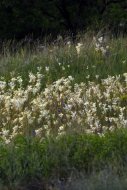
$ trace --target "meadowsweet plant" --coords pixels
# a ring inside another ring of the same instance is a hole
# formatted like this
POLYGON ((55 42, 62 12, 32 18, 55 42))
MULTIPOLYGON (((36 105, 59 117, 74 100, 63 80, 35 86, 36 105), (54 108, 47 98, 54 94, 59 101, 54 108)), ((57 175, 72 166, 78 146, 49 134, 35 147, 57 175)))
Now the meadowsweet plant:
POLYGON ((94 37, 95 46, 95 50, 103 55, 103 56, 107 56, 109 52, 109 46, 108 46, 105 38, 104 37, 96 38, 94 37))
POLYGON ((80 83, 81 84, 74 83, 74 79, 71 75, 66 78, 63 77, 42 89, 41 88, 41 84, 43 80, 43 74, 41 74, 40 68, 36 74, 29 73, 29 81, 28 85, 24 88, 22 79, 20 76, 13 78, 8 82, 0 81, 0 135, 6 143, 9 143, 13 138, 19 134, 23 134, 27 136, 31 136, 36 137, 43 138, 49 135, 53 135, 58 136, 74 130, 74 131, 81 132, 96 133, 100 135, 103 135, 105 131, 112 131, 117 128, 122 127, 127 127, 127 74, 125 73, 121 76, 110 76, 106 79, 102 79, 100 83, 96 82, 80 83))
POLYGON ((81 49, 83 45, 82 43, 78 43, 76 46, 77 55, 79 56, 81 49))

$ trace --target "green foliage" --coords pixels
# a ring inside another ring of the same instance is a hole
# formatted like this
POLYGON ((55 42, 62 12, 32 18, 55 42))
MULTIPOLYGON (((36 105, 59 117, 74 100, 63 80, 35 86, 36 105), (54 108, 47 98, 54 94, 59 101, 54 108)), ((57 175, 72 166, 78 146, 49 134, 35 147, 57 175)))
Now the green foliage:
POLYGON ((18 183, 25 179, 27 185, 27 180, 40 179, 40 180, 52 177, 61 178, 67 179, 73 171, 75 173, 76 171, 85 172, 87 175, 93 172, 102 170, 111 167, 114 172, 122 175, 123 172, 126 172, 127 162, 126 158, 127 156, 127 130, 118 130, 113 133, 108 133, 104 136, 100 137, 96 135, 78 134, 73 134, 65 136, 60 137, 57 139, 50 137, 46 139, 41 142, 36 139, 32 138, 28 138, 21 136, 16 137, 15 140, 8 145, 5 145, 1 140, 0 145, 0 178, 1 184, 9 185, 11 186, 18 183))

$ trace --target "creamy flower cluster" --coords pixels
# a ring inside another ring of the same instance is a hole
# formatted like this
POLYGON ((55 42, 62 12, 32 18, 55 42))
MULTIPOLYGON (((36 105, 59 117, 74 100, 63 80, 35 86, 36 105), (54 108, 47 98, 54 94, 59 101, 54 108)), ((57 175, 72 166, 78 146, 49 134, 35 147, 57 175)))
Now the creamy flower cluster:
POLYGON ((95 49, 98 53, 99 52, 104 56, 108 56, 109 52, 109 46, 107 45, 105 40, 104 37, 97 38, 97 40, 94 36, 94 39, 93 39, 95 43, 95 49))
POLYGON ((23 82, 21 77, 14 78, 8 83, 4 81, 0 81, 0 136, 4 139, 6 143, 9 143, 16 135, 21 134, 40 137, 41 138, 52 134, 57 136, 61 135, 65 133, 74 131, 81 132, 96 133, 102 135, 105 131, 109 130, 111 131, 117 128, 123 127, 127 127, 127 72, 123 76, 119 76, 113 77, 109 76, 107 79, 103 79, 100 83, 92 82, 76 84, 71 76, 68 76, 68 78, 62 78, 49 85, 44 89, 41 88, 41 81, 43 80, 43 76, 39 70, 35 76, 32 72, 29 75, 29 84, 25 87, 23 86, 23 82))

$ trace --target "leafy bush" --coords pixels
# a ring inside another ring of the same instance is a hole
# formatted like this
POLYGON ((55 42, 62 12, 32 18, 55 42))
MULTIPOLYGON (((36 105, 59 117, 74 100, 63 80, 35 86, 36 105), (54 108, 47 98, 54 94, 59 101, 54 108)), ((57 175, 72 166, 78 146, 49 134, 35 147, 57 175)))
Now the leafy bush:
POLYGON ((40 142, 35 138, 27 138, 21 135, 17 137, 8 145, 1 141, 0 146, 1 146, 0 153, 1 158, 0 161, 0 179, 2 184, 9 185, 19 184, 25 179, 27 185, 27 181, 35 179, 44 180, 52 178, 63 179, 67 180, 71 175, 76 175, 76 173, 81 172, 88 175, 92 174, 93 172, 97 172, 101 171, 105 169, 112 168, 112 172, 116 172, 114 173, 121 176, 126 173, 127 161, 127 130, 117 130, 113 133, 108 133, 104 136, 100 137, 96 135, 86 134, 74 134, 63 136, 57 139, 50 137, 40 142))

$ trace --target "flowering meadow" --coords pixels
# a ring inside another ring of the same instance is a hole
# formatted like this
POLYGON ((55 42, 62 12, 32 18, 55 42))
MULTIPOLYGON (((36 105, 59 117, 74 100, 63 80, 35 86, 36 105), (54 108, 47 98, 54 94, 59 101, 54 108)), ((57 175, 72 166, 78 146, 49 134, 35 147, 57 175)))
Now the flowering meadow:
POLYGON ((105 131, 112 131, 119 127, 127 128, 127 73, 124 73, 123 76, 110 76, 106 79, 102 79, 100 83, 96 82, 80 83, 81 84, 73 83, 74 79, 70 76, 67 78, 62 78, 56 81, 51 84, 46 86, 47 87, 41 90, 41 82, 43 79, 43 75, 38 71, 36 75, 29 73, 29 81, 27 86, 23 87, 22 81, 22 77, 13 78, 7 83, 4 81, 0 81, 0 107, 1 129, 0 133, 5 142, 8 143, 17 135, 20 134, 36 137, 42 138, 46 136, 51 135, 59 136, 67 132, 73 131, 75 130, 79 132, 95 133, 101 135, 103 135, 105 131))
POLYGON ((95 167, 99 161, 103 166, 107 163, 115 168, 122 158, 125 162, 126 152, 126 142, 124 146, 126 140, 127 116, 127 60, 125 39, 121 38, 115 39, 102 37, 92 37, 84 36, 84 38, 78 38, 77 42, 73 43, 69 39, 50 44, 35 44, 35 47, 17 48, 16 52, 3 47, 0 58, 0 144, 1 148, 0 153, 0 177, 1 189, 8 188, 8 190, 16 188, 16 184, 19 185, 24 178, 30 177, 29 179, 47 177, 49 178, 53 176, 67 178, 75 171, 81 169, 87 173, 89 169, 87 168, 95 167), (117 146, 114 142, 121 138, 122 134, 124 139, 123 144, 119 144, 117 153, 114 147, 117 146), (61 158, 60 153, 66 156, 65 160, 61 158), (107 148, 106 142, 110 144, 111 149, 107 148), (82 143, 84 146, 84 154, 82 151, 82 143), (93 160, 89 159, 92 154, 93 160), (37 158, 38 163, 34 163, 37 158), (111 161, 108 160, 111 155, 111 161), (125 147, 124 151, 121 146, 125 147), (91 145, 89 148, 89 142, 91 145), (64 166, 63 170, 62 162, 64 166), (74 145, 75 151, 73 150, 74 145))

